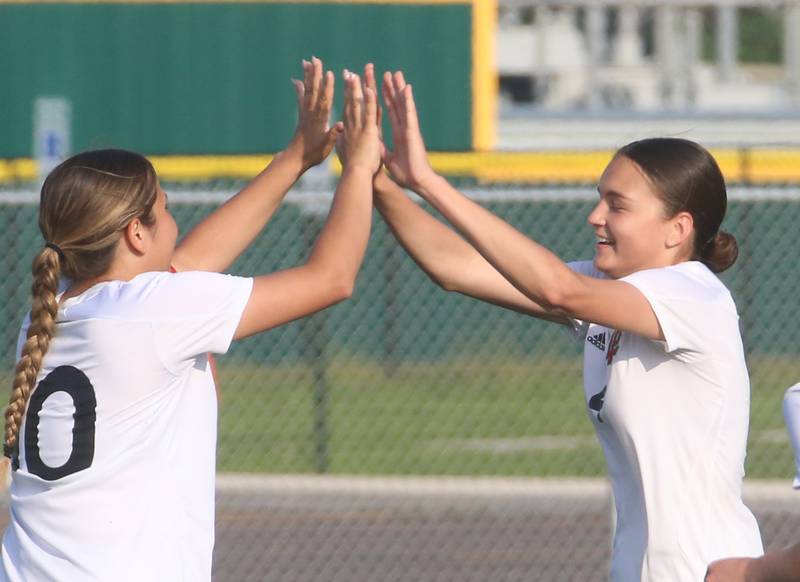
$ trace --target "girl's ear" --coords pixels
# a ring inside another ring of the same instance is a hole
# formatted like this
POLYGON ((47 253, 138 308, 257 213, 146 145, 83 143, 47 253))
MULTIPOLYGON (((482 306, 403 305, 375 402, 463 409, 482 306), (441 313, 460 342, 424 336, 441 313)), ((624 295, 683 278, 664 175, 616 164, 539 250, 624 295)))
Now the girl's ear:
POLYGON ((666 243, 668 248, 672 248, 681 246, 688 240, 690 244, 694 231, 694 223, 692 215, 688 212, 682 211, 670 220, 670 228, 668 232, 666 243))
POLYGON ((144 254, 147 248, 147 239, 144 225, 139 218, 135 218, 128 224, 124 230, 123 236, 127 245, 134 253, 139 255, 144 254))

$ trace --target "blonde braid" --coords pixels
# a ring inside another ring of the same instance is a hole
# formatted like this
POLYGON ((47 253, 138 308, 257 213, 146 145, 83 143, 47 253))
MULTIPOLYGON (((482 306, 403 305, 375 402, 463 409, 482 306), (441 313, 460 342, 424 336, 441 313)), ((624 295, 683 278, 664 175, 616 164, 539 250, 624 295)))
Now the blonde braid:
POLYGON ((45 247, 34 259, 32 268, 33 272, 31 322, 27 332, 27 338, 22 348, 20 358, 16 366, 11 395, 5 413, 5 455, 11 457, 17 448, 20 427, 28 402, 30 394, 35 385, 43 360, 55 331, 55 322, 58 309, 57 292, 60 275, 60 257, 54 248, 45 247))
POLYGON ((13 459, 18 448, 20 427, 46 353, 54 334, 58 307, 56 297, 59 279, 62 275, 74 284, 95 280, 107 273, 112 264, 116 248, 124 230, 133 219, 138 219, 148 227, 156 223, 152 210, 158 195, 158 180, 152 164, 141 155, 121 150, 97 150, 78 154, 64 161, 51 171, 42 185, 39 209, 39 227, 46 244, 33 263, 33 275, 31 321, 15 372, 12 391, 5 414, 5 455, 13 459))

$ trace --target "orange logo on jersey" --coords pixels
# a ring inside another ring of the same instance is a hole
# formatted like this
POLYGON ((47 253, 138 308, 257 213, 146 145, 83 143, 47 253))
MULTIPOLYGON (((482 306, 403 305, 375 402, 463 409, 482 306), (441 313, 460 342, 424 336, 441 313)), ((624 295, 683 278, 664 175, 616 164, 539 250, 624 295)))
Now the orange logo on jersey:
POLYGON ((606 353, 606 357, 607 365, 610 365, 618 351, 621 337, 621 331, 615 330, 611 336, 608 344, 608 348, 606 353))

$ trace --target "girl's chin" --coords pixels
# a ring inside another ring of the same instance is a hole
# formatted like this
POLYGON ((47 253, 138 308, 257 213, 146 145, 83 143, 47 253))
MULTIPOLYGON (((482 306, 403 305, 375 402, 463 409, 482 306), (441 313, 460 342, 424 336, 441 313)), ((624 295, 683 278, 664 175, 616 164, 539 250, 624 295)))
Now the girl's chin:
POLYGON ((618 274, 620 271, 618 267, 614 265, 612 261, 610 261, 605 257, 599 256, 596 254, 593 260, 594 267, 608 277, 613 279, 617 279, 625 275, 618 274))

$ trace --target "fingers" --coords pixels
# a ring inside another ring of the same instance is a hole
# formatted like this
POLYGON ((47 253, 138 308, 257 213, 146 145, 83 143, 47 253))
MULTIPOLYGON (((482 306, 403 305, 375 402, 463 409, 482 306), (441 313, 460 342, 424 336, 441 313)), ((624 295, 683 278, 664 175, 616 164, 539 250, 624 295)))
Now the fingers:
POLYGON ((353 99, 353 111, 356 122, 360 125, 363 119, 364 107, 364 96, 362 84, 359 75, 351 72, 351 81, 353 85, 352 97, 353 99))
POLYGON ((328 71, 325 73, 322 93, 320 99, 323 112, 329 114, 332 107, 335 85, 335 76, 332 71, 328 71))
POLYGON ((378 109, 376 91, 367 85, 364 89, 364 121, 367 126, 377 126, 378 122, 378 109))
POLYGON ((301 110, 310 111, 318 111, 323 114, 328 114, 332 107, 335 84, 335 75, 330 71, 324 71, 322 61, 316 57, 312 57, 311 61, 302 60, 303 73, 302 94, 296 84, 299 97, 301 110))
POLYGON ((311 62, 302 59, 303 75, 303 94, 304 98, 303 103, 303 108, 308 109, 308 102, 312 89, 313 83, 312 78, 313 72, 311 62))
POLYGON ((415 132, 419 130, 418 116, 412 90, 412 86, 409 84, 404 87, 403 93, 405 125, 409 129, 415 132))
POLYGON ((407 84, 402 71, 397 71, 393 73, 385 72, 382 90, 383 98, 389 115, 393 133, 397 134, 408 129, 417 130, 419 126, 417 114, 411 85, 407 84))
POLYGON ((365 86, 369 88, 376 97, 375 102, 377 114, 376 117, 376 122, 380 130, 382 119, 382 109, 377 99, 378 90, 375 75, 374 66, 372 63, 368 63, 365 67, 364 74, 364 78, 365 86))
POLYGON ((306 98, 306 104, 307 108, 312 110, 316 108, 319 99, 323 73, 321 60, 313 56, 311 61, 306 68, 306 80, 305 84, 306 98))
POLYGON ((393 80, 391 73, 385 72, 383 79, 382 92, 384 103, 386 107, 393 135, 397 135, 400 130, 399 123, 397 116, 394 102, 395 96, 395 92, 393 80))
POLYGON ((296 79, 290 79, 293 85, 296 93, 297 105, 298 112, 302 110, 304 99, 304 83, 296 79))
POLYGON ((399 122, 402 128, 406 126, 406 109, 404 101, 405 99, 405 91, 406 83, 402 71, 396 71, 393 76, 395 92, 395 107, 399 122))
POLYGON ((343 120, 345 128, 352 127, 355 119, 353 112, 354 105, 353 100, 354 85, 352 79, 352 73, 346 69, 343 72, 343 77, 345 85, 344 91, 345 105, 344 104, 343 120))
POLYGON ((364 95, 361 82, 359 75, 348 70, 344 70, 345 88, 345 126, 356 127, 361 127, 363 124, 364 108, 364 95))
POLYGON ((384 81, 382 89, 386 107, 392 107, 393 105, 395 94, 394 85, 394 81, 391 73, 387 71, 384 73, 383 80, 384 81))
POLYGON ((375 78, 374 67, 373 63, 369 63, 365 65, 364 72, 364 85, 369 88, 374 92, 377 92, 377 87, 375 78))

